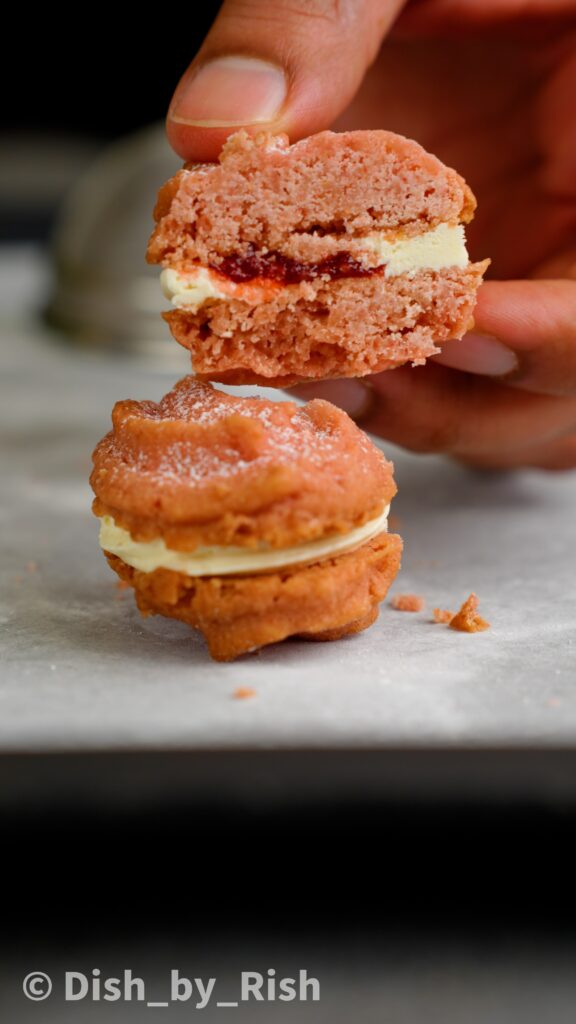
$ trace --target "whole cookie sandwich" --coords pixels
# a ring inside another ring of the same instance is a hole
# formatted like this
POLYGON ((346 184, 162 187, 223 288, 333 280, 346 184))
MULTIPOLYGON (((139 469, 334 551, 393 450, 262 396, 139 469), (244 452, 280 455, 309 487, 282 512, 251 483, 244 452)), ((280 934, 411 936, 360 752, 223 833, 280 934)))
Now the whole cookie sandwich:
POLYGON ((176 340, 191 350, 193 368, 200 377, 234 384, 259 383, 283 386, 305 380, 366 375, 403 364, 424 362, 445 340, 461 337, 471 325, 476 293, 488 262, 469 263, 463 226, 472 219, 476 201, 464 180, 415 142, 382 130, 344 133, 323 132, 290 146, 286 136, 261 135, 254 140, 242 131, 228 139, 217 164, 187 165, 161 189, 155 212, 157 224, 148 246, 148 261, 162 265, 161 285, 173 308, 164 315, 176 340))
POLYGON ((227 395, 190 376, 183 379, 160 401, 120 401, 113 407, 113 428, 95 448, 91 481, 96 497, 92 508, 100 520, 100 543, 112 568, 135 589, 137 604, 143 614, 158 613, 184 621, 204 634, 212 657, 223 661, 293 635, 328 641, 359 631, 374 623, 381 603, 399 568, 402 539, 387 532, 388 505, 396 491, 390 463, 343 411, 319 399, 304 405, 227 395))

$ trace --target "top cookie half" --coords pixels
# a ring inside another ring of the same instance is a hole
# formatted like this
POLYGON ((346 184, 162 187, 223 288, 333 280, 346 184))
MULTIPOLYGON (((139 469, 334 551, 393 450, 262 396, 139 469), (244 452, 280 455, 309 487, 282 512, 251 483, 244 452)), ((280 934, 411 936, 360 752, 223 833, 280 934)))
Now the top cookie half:
POLYGON ((173 308, 165 315, 175 339, 191 350, 193 369, 201 378, 231 383, 256 383, 283 386, 306 380, 366 375, 406 363, 423 363, 445 339, 461 337, 470 326, 477 290, 487 263, 469 264, 463 226, 472 218, 476 202, 465 181, 415 142, 382 130, 343 133, 324 132, 290 146, 285 136, 262 135, 253 140, 243 131, 229 138, 218 163, 186 166, 161 188, 155 212, 156 227, 148 246, 148 261, 163 264, 162 287, 173 308))

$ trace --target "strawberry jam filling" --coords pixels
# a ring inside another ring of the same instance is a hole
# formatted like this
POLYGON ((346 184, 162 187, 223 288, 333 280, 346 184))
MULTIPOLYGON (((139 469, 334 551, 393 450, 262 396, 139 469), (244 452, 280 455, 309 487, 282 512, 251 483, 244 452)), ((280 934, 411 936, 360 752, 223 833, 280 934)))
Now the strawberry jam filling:
POLYGON ((225 256, 218 265, 211 265, 211 269, 227 277, 235 283, 243 283, 258 279, 266 279, 282 284, 295 284, 320 277, 327 277, 332 280, 348 277, 364 277, 371 276, 382 271, 382 267, 367 267, 347 253, 340 252, 317 263, 305 263, 287 257, 276 251, 260 253, 253 249, 244 253, 225 256))

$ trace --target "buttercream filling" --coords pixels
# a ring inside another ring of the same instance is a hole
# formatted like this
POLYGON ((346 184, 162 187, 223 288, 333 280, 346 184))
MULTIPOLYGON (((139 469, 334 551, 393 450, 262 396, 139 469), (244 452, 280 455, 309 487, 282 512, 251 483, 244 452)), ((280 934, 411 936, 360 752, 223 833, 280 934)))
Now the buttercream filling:
POLYGON ((119 557, 124 562, 140 572, 150 572, 160 568, 174 570, 190 576, 215 576, 239 574, 254 574, 301 563, 305 564, 320 561, 352 550, 387 530, 389 504, 378 516, 345 534, 335 534, 282 549, 274 549, 264 545, 254 549, 231 546, 201 546, 190 552, 180 551, 167 547, 162 537, 148 541, 135 541, 127 530, 117 524, 111 516, 105 515, 100 518, 99 542, 102 549, 119 557))
MULTIPOLYGON (((465 268, 469 262, 463 225, 442 223, 435 228, 415 236, 391 239, 382 232, 370 232, 359 241, 364 252, 376 256, 378 263, 374 265, 361 263, 361 249, 355 250, 354 257, 343 254, 309 266, 306 277, 306 264, 297 264, 303 269, 299 280, 312 280, 319 277, 357 277, 380 272, 386 278, 404 275, 410 277, 423 270, 434 271, 450 268, 465 268), (349 265, 347 273, 346 257, 349 265)), ((208 301, 227 300, 236 297, 255 303, 267 300, 272 292, 295 282, 288 276, 288 284, 279 279, 277 262, 274 266, 275 276, 267 280, 265 276, 251 278, 245 274, 236 280, 215 269, 201 266, 182 273, 169 267, 163 270, 160 277, 162 291, 175 307, 195 311, 208 301)), ((251 256, 250 260, 257 264, 258 258, 251 256)))

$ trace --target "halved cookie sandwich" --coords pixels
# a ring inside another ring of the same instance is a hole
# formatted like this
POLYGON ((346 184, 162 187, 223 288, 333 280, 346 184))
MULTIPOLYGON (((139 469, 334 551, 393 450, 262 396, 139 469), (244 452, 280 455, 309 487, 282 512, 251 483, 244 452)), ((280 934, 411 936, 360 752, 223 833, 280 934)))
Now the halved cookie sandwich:
POLYGON ((325 401, 315 400, 301 408, 293 403, 231 396, 187 376, 159 402, 121 401, 113 409, 113 428, 96 447, 91 481, 96 497, 92 508, 100 520, 100 543, 113 570, 133 587, 142 614, 158 613, 181 620, 204 633, 212 657, 225 660, 293 635, 329 640, 365 629, 375 621, 379 606, 399 568, 402 545, 400 537, 387 532, 388 507, 396 489, 390 463, 345 413, 325 401))
POLYGON ((217 164, 184 166, 161 190, 155 212, 157 224, 148 247, 148 261, 162 265, 161 285, 173 308, 164 315, 176 340, 191 350, 193 368, 198 377, 235 384, 258 383, 285 386, 304 380, 367 375, 405 363, 422 364, 447 339, 461 337, 471 325, 476 293, 488 262, 469 263, 463 226, 474 216, 475 200, 464 180, 415 142, 382 130, 344 133, 323 132, 290 146, 286 136, 261 135, 254 140, 242 131, 228 139, 217 164))

